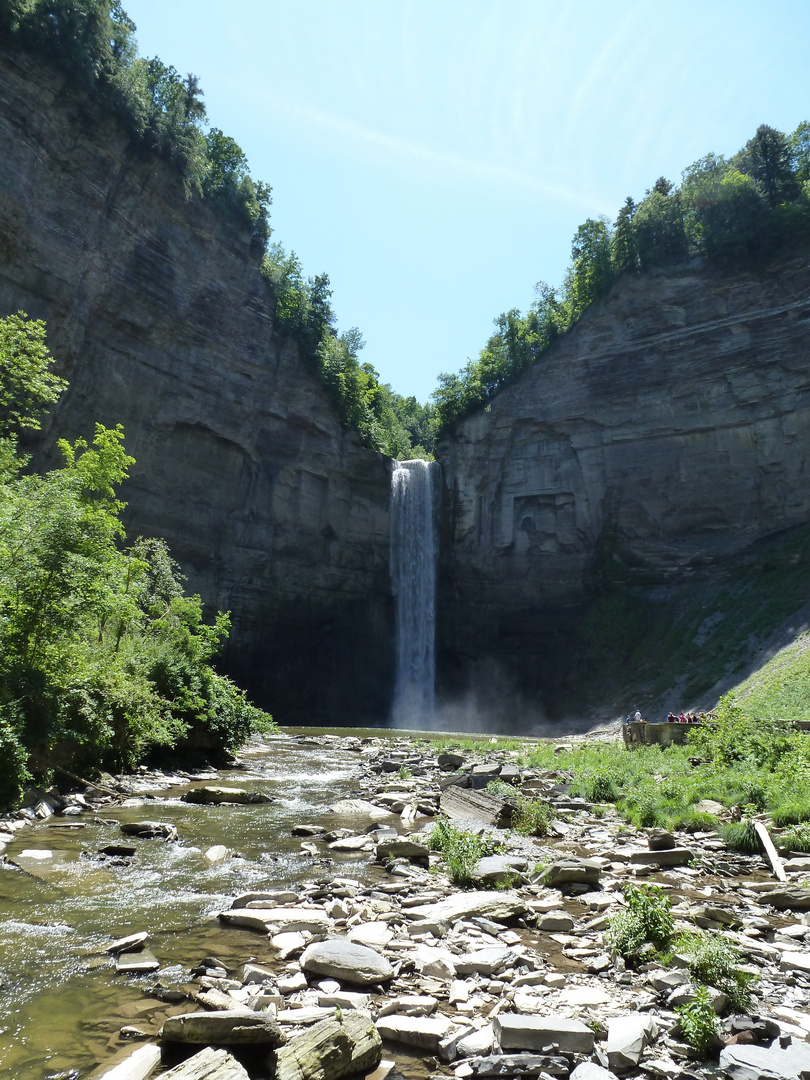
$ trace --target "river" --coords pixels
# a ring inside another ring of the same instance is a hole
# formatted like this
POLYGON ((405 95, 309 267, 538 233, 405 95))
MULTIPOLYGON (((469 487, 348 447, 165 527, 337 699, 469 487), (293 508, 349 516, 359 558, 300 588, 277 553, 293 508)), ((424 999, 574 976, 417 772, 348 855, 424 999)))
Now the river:
MULTIPOLYGON (((121 1046, 120 1027, 148 1017, 152 1022, 163 1004, 145 993, 144 981, 117 974, 103 950, 113 939, 142 930, 150 932, 149 946, 171 982, 173 966, 191 967, 212 953, 234 968, 257 955, 269 955, 262 936, 220 926, 215 915, 245 890, 265 889, 319 876, 317 866, 290 834, 294 824, 311 820, 328 825, 327 804, 356 792, 362 772, 362 756, 336 748, 329 738, 315 737, 303 743, 285 735, 254 738, 240 753, 241 769, 197 777, 185 786, 174 786, 73 818, 58 817, 22 830, 4 853, 10 861, 0 866, 0 1076, 24 1080, 65 1079, 84 1076, 121 1046), (264 791, 277 800, 270 804, 197 807, 179 800, 184 791, 202 780, 264 791), (119 833, 122 821, 158 820, 176 825, 180 841, 130 840, 119 833), (132 859, 109 859, 98 854, 107 844, 131 842, 138 850, 132 859), (203 852, 221 843, 234 854, 222 862, 209 866, 203 852), (42 860, 23 851, 52 853, 42 860)), ((320 874, 343 873, 362 879, 375 872, 366 859, 348 858, 320 874)))

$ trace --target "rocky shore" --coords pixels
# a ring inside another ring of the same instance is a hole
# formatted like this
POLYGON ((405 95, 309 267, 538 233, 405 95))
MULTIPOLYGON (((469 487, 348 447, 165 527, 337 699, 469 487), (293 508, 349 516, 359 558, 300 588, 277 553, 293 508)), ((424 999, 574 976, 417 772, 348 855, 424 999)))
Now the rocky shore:
MULTIPOLYGON (((338 747, 363 765, 357 796, 323 807, 323 820, 301 821, 294 830, 313 867, 305 883, 236 895, 218 917, 221 927, 244 934, 244 964, 204 956, 184 970, 165 970, 149 949, 148 930, 110 943, 106 950, 121 972, 142 978, 146 993, 164 1003, 159 1023, 122 1024, 122 1034, 140 1045, 97 1076, 110 1080, 137 1080, 157 1073, 175 1080, 339 1080, 343 1077, 569 1078, 573 1080, 727 1078, 731 1080, 796 1080, 810 1073, 810 858, 787 858, 780 882, 764 858, 730 853, 714 832, 675 837, 633 829, 609 809, 569 797, 564 742, 560 742, 559 769, 521 772, 513 752, 439 753, 428 742, 379 738, 342 738, 338 747), (685 1041, 676 1008, 696 998, 687 960, 675 953, 665 967, 654 952, 632 971, 612 952, 605 935, 612 917, 625 908, 627 883, 655 882, 669 898, 678 929, 700 929, 727 939, 738 950, 741 969, 752 977, 750 1006, 736 1015, 725 992, 714 988, 710 999, 721 1021, 716 1049, 701 1059, 685 1041), (442 857, 427 842, 438 814, 470 833, 487 833, 496 852, 479 860, 469 889, 452 884, 442 857), (488 793, 485 785, 496 779, 548 802, 555 812, 548 836, 528 839, 508 829, 516 800, 488 793)), ((257 793, 218 785, 213 777, 184 796, 198 805, 257 800, 257 793)), ((49 808, 70 818, 113 797, 98 789, 49 808)), ((144 822, 140 835, 172 841, 159 822, 144 822)), ((162 777, 141 777, 140 786, 165 782, 162 777)))

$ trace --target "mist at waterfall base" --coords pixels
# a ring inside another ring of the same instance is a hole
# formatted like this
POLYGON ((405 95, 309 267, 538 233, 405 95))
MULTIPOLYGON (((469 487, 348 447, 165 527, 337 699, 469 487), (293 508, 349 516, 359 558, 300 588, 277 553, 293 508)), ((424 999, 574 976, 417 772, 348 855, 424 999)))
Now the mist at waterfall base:
POLYGON ((436 664, 435 649, 437 568, 439 551, 438 524, 441 490, 441 465, 416 459, 397 462, 392 475, 392 513, 390 566, 396 616, 396 678, 391 723, 394 728, 413 731, 436 731, 484 734, 560 734, 560 724, 547 727, 541 710, 529 706, 514 683, 494 660, 481 664, 466 692, 454 700, 437 703, 435 689, 436 664))

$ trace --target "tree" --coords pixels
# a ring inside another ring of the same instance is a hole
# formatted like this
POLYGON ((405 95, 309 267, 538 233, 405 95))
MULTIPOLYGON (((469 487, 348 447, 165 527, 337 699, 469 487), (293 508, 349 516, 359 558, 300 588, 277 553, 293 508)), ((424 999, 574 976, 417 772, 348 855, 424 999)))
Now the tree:
POLYGON ((752 139, 748 141, 742 151, 732 160, 732 164, 741 172, 751 176, 761 187, 768 205, 773 207, 785 200, 792 199, 797 193, 797 185, 792 166, 793 157, 791 143, 783 133, 767 125, 761 125, 752 139))
POLYGON ((634 220, 635 233, 639 262, 642 269, 675 263, 684 259, 688 254, 688 249, 680 197, 667 180, 660 178, 638 208, 634 220))
POLYGON ((638 255, 633 222, 636 210, 636 205, 633 199, 628 196, 615 221, 611 238, 611 259, 614 271, 619 274, 628 271, 634 272, 638 270, 638 255))
POLYGON ((805 121, 800 123, 790 137, 789 143, 791 152, 791 164, 797 181, 804 185, 810 182, 810 123, 805 121))
POLYGON ((611 236, 607 221, 590 219, 579 226, 572 242, 572 270, 570 278, 570 302, 572 319, 577 319, 588 306, 608 291, 614 279, 614 275, 611 257, 611 236))
POLYGON ((19 428, 39 428, 42 413, 57 400, 67 383, 51 371, 53 360, 46 346, 46 328, 44 322, 30 319, 21 311, 0 321, 0 436, 7 436, 19 428))

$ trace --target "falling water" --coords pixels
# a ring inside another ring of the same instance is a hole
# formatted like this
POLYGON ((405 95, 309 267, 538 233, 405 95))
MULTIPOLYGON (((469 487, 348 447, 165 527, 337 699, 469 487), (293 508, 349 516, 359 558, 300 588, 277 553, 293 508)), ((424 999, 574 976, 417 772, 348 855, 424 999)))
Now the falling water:
POLYGON ((397 462, 392 479, 391 569, 396 615, 396 677, 393 716, 394 726, 404 728, 427 728, 433 715, 435 664, 434 656, 437 538, 434 517, 434 483, 439 465, 421 460, 397 462))

